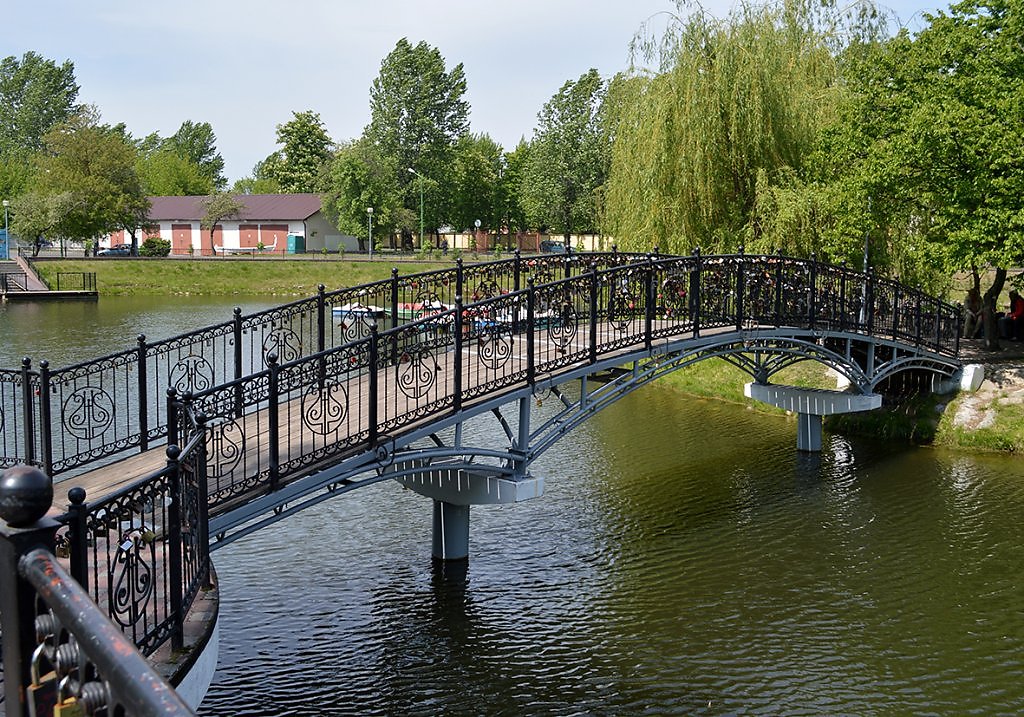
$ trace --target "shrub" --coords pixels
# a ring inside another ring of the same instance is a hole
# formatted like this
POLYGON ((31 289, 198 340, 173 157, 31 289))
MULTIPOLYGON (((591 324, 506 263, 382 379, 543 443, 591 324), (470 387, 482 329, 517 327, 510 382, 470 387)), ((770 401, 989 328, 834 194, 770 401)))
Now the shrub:
POLYGON ((139 248, 139 255, 145 257, 165 257, 169 255, 171 248, 171 242, 157 237, 147 237, 139 248))

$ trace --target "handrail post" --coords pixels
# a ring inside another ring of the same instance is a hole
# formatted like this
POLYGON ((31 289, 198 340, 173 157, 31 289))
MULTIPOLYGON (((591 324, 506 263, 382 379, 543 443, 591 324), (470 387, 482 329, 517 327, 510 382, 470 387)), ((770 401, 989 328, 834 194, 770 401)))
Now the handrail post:
POLYGON ((874 332, 875 299, 874 284, 874 277, 873 268, 869 267, 867 274, 865 309, 867 313, 867 333, 872 336, 874 332))
POLYGON ((171 641, 171 650, 180 650, 183 646, 183 580, 181 530, 181 494, 182 488, 180 460, 180 448, 172 443, 166 447, 169 501, 167 508, 167 525, 165 529, 165 542, 168 554, 169 580, 168 590, 172 622, 171 641))
MULTIPOLYGON (((399 323, 399 272, 397 267, 392 267, 391 274, 391 294, 390 298, 391 306, 391 328, 397 327, 399 323)), ((398 342, 398 337, 397 332, 394 332, 390 347, 390 362, 396 364, 399 359, 398 342)))
POLYGON ((31 684, 31 657, 36 646, 36 592, 29 583, 20 576, 18 568, 19 560, 32 550, 41 547, 53 553, 58 522, 45 516, 52 500, 52 481, 36 467, 21 465, 6 469, 4 482, 0 488, 0 502, 5 508, 0 520, 0 631, 2 638, 5 706, 9 717, 28 715, 24 686, 31 684))
MULTIPOLYGON (((242 377, 243 373, 242 360, 242 320, 240 307, 235 307, 233 313, 234 365, 234 374, 233 379, 238 382, 242 377)), ((244 409, 243 390, 241 383, 236 383, 234 391, 234 418, 240 418, 243 414, 244 409)))
POLYGON ((894 340, 897 336, 899 325, 899 315, 900 305, 902 298, 900 290, 900 285, 898 281, 894 282, 893 295, 893 303, 891 313, 892 324, 891 329, 891 335, 894 340))
POLYGON ((167 435, 168 445, 179 443, 179 420, 178 416, 179 412, 178 391, 173 387, 167 387, 166 392, 167 435))
POLYGON ((368 352, 368 374, 369 386, 368 425, 368 434, 369 446, 372 448, 376 446, 378 435, 378 400, 379 392, 378 359, 378 330, 377 321, 371 322, 368 352))
POLYGON ((846 260, 844 259, 842 263, 842 268, 840 274, 840 299, 839 303, 840 309, 839 314, 840 330, 845 332, 847 320, 847 302, 846 298, 847 292, 846 288, 847 284, 847 273, 846 260))
POLYGON ((648 264, 644 274, 645 321, 644 326, 645 348, 649 353, 652 349, 653 339, 652 340, 654 313, 656 301, 653 281, 655 266, 653 257, 649 257, 648 264))
POLYGON ((774 295, 774 301, 775 327, 781 326, 782 321, 782 293, 783 275, 782 271, 784 262, 781 247, 776 252, 775 288, 774 295))
POLYGON ((740 332, 743 328, 744 320, 745 267, 744 247, 741 245, 738 250, 739 261, 737 263, 735 295, 736 295, 735 310, 736 313, 735 318, 736 330, 740 332))
POLYGON ((322 353, 326 347, 326 316, 325 308, 326 304, 325 293, 325 284, 318 284, 317 299, 317 352, 322 353))
POLYGON ((816 307, 817 277, 817 262, 816 253, 812 253, 810 257, 809 270, 809 279, 807 309, 807 315, 808 325, 810 329, 814 330, 816 326, 816 307))
POLYGON ((453 386, 453 412, 458 413, 462 407, 462 388, 464 348, 463 325, 463 299, 461 293, 457 293, 455 297, 453 322, 454 338, 454 363, 453 386))
POLYGON ((52 430, 51 425, 51 380, 48 361, 43 359, 40 363, 40 392, 39 396, 40 400, 39 410, 40 414, 40 457, 44 472, 51 477, 53 472, 52 430))
POLYGON ((458 297, 464 296, 464 265, 462 257, 458 257, 456 260, 456 282, 455 295, 458 297))
MULTIPOLYGON (((198 519, 198 549, 202 557, 201 563, 202 567, 203 587, 208 589, 212 586, 209 557, 209 505, 207 441, 203 439, 196 448, 197 455, 196 464, 198 519)), ((197 431, 205 436, 207 429, 207 416, 202 413, 196 414, 197 431)))
POLYGON ((77 485, 68 491, 68 514, 69 566, 71 575, 88 593, 89 587, 87 518, 88 514, 88 506, 85 502, 86 490, 77 485))
POLYGON ((700 334, 701 310, 700 312, 701 298, 701 281, 700 279, 702 267, 700 248, 696 247, 693 254, 695 261, 694 269, 691 273, 690 278, 690 299, 692 327, 692 334, 693 338, 698 338, 700 334))
POLYGON ((278 490, 280 459, 279 392, 279 371, 278 356, 275 352, 267 355, 267 364, 269 373, 268 382, 268 417, 269 431, 268 464, 270 487, 271 492, 278 490))
POLYGON ((598 303, 598 270, 595 262, 589 275, 590 281, 589 288, 589 360, 591 364, 596 363, 597 357, 597 325, 598 303))
POLYGON ((527 336, 527 381, 532 387, 535 383, 536 377, 535 314, 536 294, 534 278, 532 275, 527 278, 527 318, 526 322, 527 336))
POLYGON ((30 379, 32 375, 30 358, 26 357, 22 359, 22 369, 21 373, 22 383, 23 418, 24 442, 25 463, 35 463, 35 431, 34 424, 35 410, 33 390, 30 379))
POLYGON ((514 263, 513 292, 517 292, 521 287, 521 250, 517 247, 514 252, 514 263))
POLYGON ((915 340, 917 345, 920 346, 922 337, 921 314, 921 307, 922 291, 919 285, 915 292, 915 322, 916 326, 915 331, 915 340))
POLYGON ((148 430, 148 392, 147 347, 145 334, 139 334, 137 338, 137 359, 138 367, 137 371, 138 387, 138 416, 140 440, 140 452, 144 452, 149 449, 148 430))

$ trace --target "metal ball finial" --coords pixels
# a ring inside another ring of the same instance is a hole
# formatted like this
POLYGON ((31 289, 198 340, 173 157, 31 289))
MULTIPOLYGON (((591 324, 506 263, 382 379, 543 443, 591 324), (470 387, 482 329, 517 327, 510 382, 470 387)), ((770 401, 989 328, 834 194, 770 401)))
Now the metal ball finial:
POLYGON ((24 528, 32 525, 44 516, 52 505, 53 497, 53 487, 49 477, 35 466, 17 465, 6 470, 0 478, 0 516, 11 528, 24 528))

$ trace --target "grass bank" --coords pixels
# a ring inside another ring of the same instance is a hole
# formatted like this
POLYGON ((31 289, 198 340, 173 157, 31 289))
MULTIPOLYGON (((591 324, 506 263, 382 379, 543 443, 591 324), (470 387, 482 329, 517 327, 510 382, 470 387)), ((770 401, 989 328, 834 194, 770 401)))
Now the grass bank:
MULTIPOLYGON (((267 258, 239 259, 100 259, 48 260, 36 261, 34 265, 39 274, 52 286, 56 285, 56 273, 61 272, 91 272, 96 274, 97 289, 101 296, 152 295, 257 295, 291 297, 314 295, 319 284, 323 284, 330 290, 366 283, 389 277, 395 262, 385 261, 346 260, 335 257, 322 259, 280 260, 267 258)), ((402 262, 397 264, 402 274, 433 270, 451 264, 402 262)))
MULTIPOLYGON (((858 435, 918 445, 929 445, 961 450, 1024 453, 1024 368, 1008 370, 1018 372, 1016 379, 1005 374, 1008 369, 990 369, 986 369, 990 377, 977 393, 962 392, 944 396, 924 392, 886 400, 882 408, 868 412, 826 417, 824 427, 826 431, 846 435, 858 435)), ((785 417, 786 411, 746 398, 743 394, 743 385, 751 380, 748 374, 720 359, 708 359, 663 378, 675 390, 704 399, 721 400, 746 406, 750 410, 780 417, 785 417)), ((835 388, 835 380, 822 365, 806 360, 773 376, 772 383, 815 388, 835 388)))

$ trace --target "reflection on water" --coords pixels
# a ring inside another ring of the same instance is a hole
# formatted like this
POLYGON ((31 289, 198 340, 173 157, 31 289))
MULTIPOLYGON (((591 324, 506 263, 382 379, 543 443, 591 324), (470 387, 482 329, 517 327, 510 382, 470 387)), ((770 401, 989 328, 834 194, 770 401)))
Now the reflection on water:
POLYGON ((683 398, 653 386, 606 411, 533 467, 547 478, 547 495, 522 505, 473 508, 469 569, 444 578, 429 562, 430 501, 386 483, 327 503, 215 554, 224 600, 221 664, 203 714, 707 714, 744 713, 790 714, 1015 713, 1024 705, 1020 674, 1022 596, 1014 569, 1024 557, 1018 517, 1024 504, 1024 471, 1012 458, 974 458, 831 437, 820 457, 795 452, 795 423, 753 414, 739 408, 683 398))

